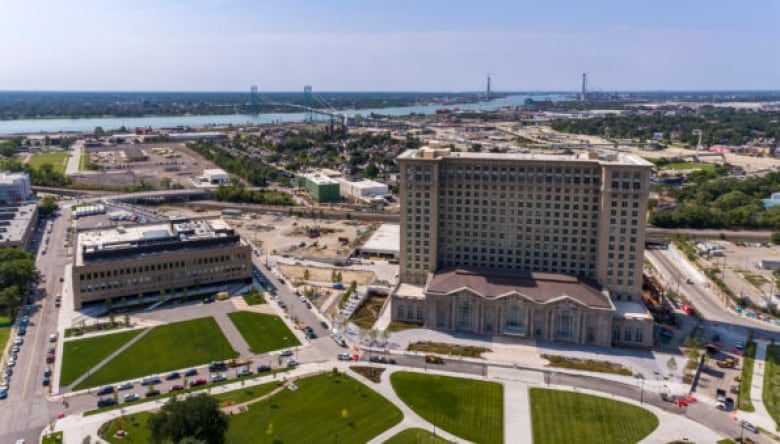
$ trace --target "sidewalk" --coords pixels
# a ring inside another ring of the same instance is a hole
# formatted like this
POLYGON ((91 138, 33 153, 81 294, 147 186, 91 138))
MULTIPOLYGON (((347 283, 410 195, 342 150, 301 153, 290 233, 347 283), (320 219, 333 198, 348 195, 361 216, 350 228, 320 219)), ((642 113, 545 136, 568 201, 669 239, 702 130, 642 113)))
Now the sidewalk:
POLYGON ((750 399, 756 411, 750 412, 739 411, 738 414, 739 419, 744 419, 757 426, 776 434, 777 428, 775 422, 767 410, 763 402, 763 396, 764 373, 767 348, 768 342, 755 340, 757 345, 750 391, 750 399))

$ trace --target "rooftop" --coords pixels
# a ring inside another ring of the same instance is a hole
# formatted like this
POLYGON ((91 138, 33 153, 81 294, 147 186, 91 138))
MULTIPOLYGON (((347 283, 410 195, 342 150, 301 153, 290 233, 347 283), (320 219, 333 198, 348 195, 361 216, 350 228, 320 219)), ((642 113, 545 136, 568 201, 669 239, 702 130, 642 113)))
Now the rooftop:
POLYGON ((28 174, 24 172, 16 172, 0 171, 0 184, 11 184, 18 180, 23 179, 28 177, 28 174))
POLYGON ((400 245, 400 225, 392 224, 382 224, 371 236, 368 240, 361 248, 362 251, 370 252, 391 253, 399 254, 400 245))
POLYGON ((398 157, 398 159, 416 159, 437 160, 444 159, 483 160, 512 161, 566 162, 593 162, 603 165, 629 165, 647 167, 653 167, 653 164, 635 155, 623 153, 616 153, 602 154, 594 152, 580 152, 569 154, 509 153, 463 152, 454 152, 449 149, 423 147, 418 149, 407 150, 398 157))
POLYGON ((625 301, 615 301, 614 303, 616 310, 615 316, 630 319, 653 320, 652 316, 640 303, 625 301))
POLYGON ((189 247, 197 248, 217 243, 221 240, 228 242, 232 240, 238 241, 238 235, 221 219, 200 219, 194 220, 183 219, 164 223, 146 224, 87 230, 77 233, 77 251, 76 262, 77 266, 107 258, 114 258, 153 253, 162 253, 189 247))
POLYGON ((426 293, 438 293, 445 294, 464 289, 468 289, 487 299, 495 299, 514 294, 518 294, 538 304, 545 304, 568 297, 582 304, 591 308, 611 310, 613 306, 607 293, 598 288, 597 284, 585 281, 575 276, 551 273, 523 272, 506 273, 488 269, 445 269, 436 272, 427 284, 426 293))
POLYGON ((4 247, 4 244, 11 243, 17 244, 23 240, 26 232, 36 210, 36 203, 30 203, 13 206, 0 206, 0 247, 4 247))
POLYGON ((338 185, 338 182, 332 178, 324 175, 320 173, 311 173, 309 174, 303 174, 302 176, 309 180, 318 185, 334 184, 338 185))

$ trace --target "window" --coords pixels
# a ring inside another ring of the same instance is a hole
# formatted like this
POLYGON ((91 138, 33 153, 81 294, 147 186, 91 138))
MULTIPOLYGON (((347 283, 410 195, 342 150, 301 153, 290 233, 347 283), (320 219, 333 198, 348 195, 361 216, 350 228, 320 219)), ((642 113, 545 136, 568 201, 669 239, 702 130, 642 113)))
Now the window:
POLYGON ((505 323, 504 330, 511 333, 524 333, 524 327, 522 317, 522 311, 520 307, 516 305, 514 305, 507 310, 505 323))
POLYGON ((423 321, 424 317, 423 307, 417 307, 416 312, 416 319, 419 321, 423 321))
POLYGON ((624 331, 624 341, 626 342, 630 342, 631 340, 631 329, 627 327, 626 327, 624 331))
POLYGON ((568 310, 564 310, 559 313, 558 318, 558 336, 565 338, 571 337, 573 333, 573 318, 571 314, 568 310))
POLYGON ((398 318, 403 318, 406 312, 405 311, 405 306, 403 305, 399 305, 397 310, 397 314, 398 318))
POLYGON ((635 341, 638 343, 644 342, 643 341, 643 331, 641 328, 637 328, 635 333, 636 333, 635 337, 635 341))
POLYGON ((457 328, 465 330, 473 330, 473 304, 467 301, 462 303, 458 306, 457 313, 457 328))

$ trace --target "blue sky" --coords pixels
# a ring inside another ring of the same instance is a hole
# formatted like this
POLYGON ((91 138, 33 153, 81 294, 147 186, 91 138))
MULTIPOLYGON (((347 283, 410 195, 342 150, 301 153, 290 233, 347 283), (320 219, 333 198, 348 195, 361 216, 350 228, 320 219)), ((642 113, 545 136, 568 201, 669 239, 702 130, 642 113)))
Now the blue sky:
POLYGON ((306 83, 321 91, 472 91, 484 88, 485 74, 492 73, 494 90, 576 90, 582 72, 587 72, 594 90, 780 89, 780 0, 644 0, 538 1, 331 0, 327 1, 157 0, 0 0, 0 90, 176 90, 243 91, 256 84, 261 91, 299 91, 306 83))

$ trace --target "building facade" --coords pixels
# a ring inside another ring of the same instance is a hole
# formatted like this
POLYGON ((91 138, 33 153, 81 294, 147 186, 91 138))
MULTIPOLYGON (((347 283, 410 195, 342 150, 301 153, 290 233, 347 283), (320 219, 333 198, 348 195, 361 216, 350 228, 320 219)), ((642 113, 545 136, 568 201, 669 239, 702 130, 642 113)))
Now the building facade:
MULTIPOLYGON (((581 309, 593 314, 578 319, 576 340, 602 345, 611 340, 611 323, 590 341, 587 330, 595 321, 618 313, 613 302, 641 300, 641 292, 649 175, 653 166, 639 157, 621 154, 580 153, 569 155, 464 153, 441 149, 422 148, 408 151, 398 157, 401 212, 400 282, 424 287, 425 314, 423 322, 432 327, 459 330, 456 318, 441 318, 438 313, 443 297, 432 284, 442 270, 481 270, 485 273, 516 275, 532 272, 574 277, 580 281, 579 286, 606 291, 609 306, 580 304, 581 309)), ((562 300, 572 300, 573 287, 548 286, 538 282, 533 287, 547 288, 551 293, 531 304, 538 308, 522 307, 528 329, 524 335, 556 340, 556 321, 562 300), (540 318, 546 323, 537 328, 540 318)), ((485 296, 467 286, 459 294, 462 299, 465 292, 480 299, 480 313, 494 313, 492 325, 480 319, 474 332, 486 334, 507 334, 500 321, 504 313, 495 305, 512 293, 508 283, 504 293, 485 296)), ((519 297, 527 293, 518 288, 519 297)))
POLYGON ((340 187, 339 182, 321 173, 313 173, 296 176, 298 186, 305 187, 313 200, 319 203, 332 202, 340 201, 340 187))
POLYGON ((77 234, 75 261, 72 272, 74 307, 81 308, 84 303, 111 299, 128 298, 186 289, 195 291, 202 286, 212 285, 224 282, 245 282, 252 279, 251 247, 240 239, 239 235, 221 219, 195 220, 182 219, 163 224, 140 225, 124 228, 120 227, 82 231, 77 234))
POLYGON ((28 248, 38 220, 38 211, 37 204, 33 203, 13 205, 4 206, 0 205, 0 248, 17 248, 24 249, 28 248))
POLYGON ((29 175, 22 172, 0 172, 0 204, 12 204, 28 200, 30 199, 32 194, 29 175))

